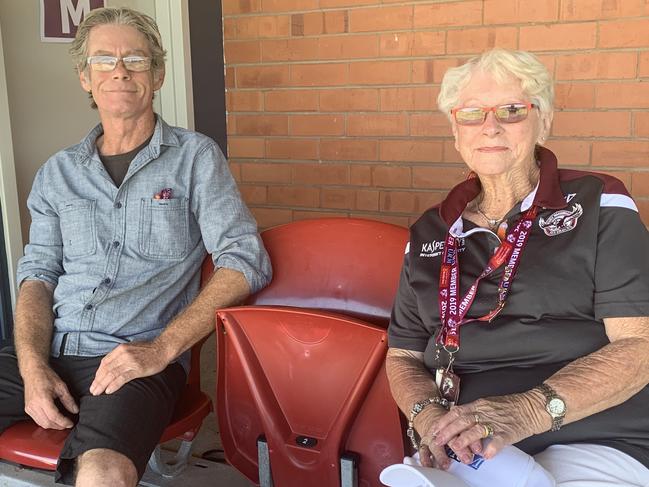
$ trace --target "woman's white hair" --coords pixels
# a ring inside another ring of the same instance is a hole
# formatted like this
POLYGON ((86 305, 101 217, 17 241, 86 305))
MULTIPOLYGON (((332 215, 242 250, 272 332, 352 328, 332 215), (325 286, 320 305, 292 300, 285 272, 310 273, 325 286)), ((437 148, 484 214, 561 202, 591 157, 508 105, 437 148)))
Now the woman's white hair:
POLYGON ((504 82, 509 78, 514 78, 520 80, 523 91, 533 102, 538 104, 540 112, 544 114, 552 113, 554 98, 554 86, 552 77, 547 69, 534 54, 524 51, 495 48, 471 59, 461 66, 448 69, 445 74, 441 85, 441 89, 437 100, 439 109, 451 119, 450 110, 457 106, 461 90, 469 83, 474 72, 480 70, 493 76, 497 82, 504 82))

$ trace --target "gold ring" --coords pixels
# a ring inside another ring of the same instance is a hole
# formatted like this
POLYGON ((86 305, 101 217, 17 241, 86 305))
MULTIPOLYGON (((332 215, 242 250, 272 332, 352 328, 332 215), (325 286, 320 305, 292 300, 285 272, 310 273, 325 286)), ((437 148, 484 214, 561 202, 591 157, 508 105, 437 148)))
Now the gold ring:
POLYGON ((476 424, 480 424, 480 419, 478 414, 476 413, 474 413, 474 420, 476 424))
POLYGON ((492 425, 488 423, 481 424, 484 429, 484 433, 482 438, 486 438, 493 437, 494 433, 494 430, 492 425))

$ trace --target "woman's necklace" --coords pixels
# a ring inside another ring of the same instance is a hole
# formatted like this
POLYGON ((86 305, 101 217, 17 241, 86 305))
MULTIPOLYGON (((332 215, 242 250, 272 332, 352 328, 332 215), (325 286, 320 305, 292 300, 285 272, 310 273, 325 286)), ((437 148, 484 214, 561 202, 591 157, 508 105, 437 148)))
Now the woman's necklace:
POLYGON ((498 219, 492 219, 487 216, 480 208, 478 204, 475 207, 477 212, 487 221, 490 228, 493 229, 497 229, 498 227, 505 218, 506 215, 498 219))

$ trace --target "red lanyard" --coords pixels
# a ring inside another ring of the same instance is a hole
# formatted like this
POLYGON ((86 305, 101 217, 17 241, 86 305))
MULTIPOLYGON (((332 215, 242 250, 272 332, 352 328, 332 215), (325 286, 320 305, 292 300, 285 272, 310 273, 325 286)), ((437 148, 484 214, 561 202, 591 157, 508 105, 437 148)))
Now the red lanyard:
POLYGON ((439 310, 441 322, 441 329, 435 341, 448 352, 452 354, 459 350, 460 342, 459 329, 461 325, 475 321, 489 322, 495 318, 504 307, 518 266, 521 254, 529 238, 533 222, 537 213, 537 207, 532 205, 524 214, 512 230, 508 232, 504 240, 491 257, 487 265, 463 298, 459 300, 460 281, 457 238, 448 233, 445 244, 439 282, 439 310), (507 260, 498 289, 498 302, 495 308, 480 318, 464 319, 475 298, 478 286, 481 280, 489 275, 501 266, 507 260))

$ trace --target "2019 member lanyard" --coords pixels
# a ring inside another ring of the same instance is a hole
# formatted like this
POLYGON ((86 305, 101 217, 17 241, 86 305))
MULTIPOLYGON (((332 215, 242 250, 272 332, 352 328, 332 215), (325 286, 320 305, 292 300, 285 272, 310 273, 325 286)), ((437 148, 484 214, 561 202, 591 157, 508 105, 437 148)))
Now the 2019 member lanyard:
POLYGON ((520 259, 521 254, 530 236, 532 225, 538 211, 537 206, 531 206, 524 214, 511 231, 507 233, 506 237, 489 260, 488 264, 470 288, 465 296, 459 301, 460 280, 458 260, 457 238, 448 233, 445 244, 439 282, 439 310, 441 322, 441 329, 436 338, 437 345, 447 351, 451 356, 459 350, 460 344, 459 329, 461 325, 475 321, 492 321, 504 307, 513 282, 520 259), (475 298, 478 286, 481 280, 489 275, 501 266, 507 260, 498 289, 498 302, 496 307, 485 315, 478 318, 464 319, 475 298))

